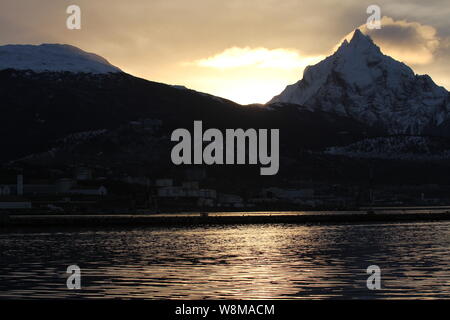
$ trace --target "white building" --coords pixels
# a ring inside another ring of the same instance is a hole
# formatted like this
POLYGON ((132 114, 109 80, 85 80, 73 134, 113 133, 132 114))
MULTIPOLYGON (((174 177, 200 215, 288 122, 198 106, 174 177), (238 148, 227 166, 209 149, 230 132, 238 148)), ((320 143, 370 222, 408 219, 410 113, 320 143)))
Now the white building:
POLYGON ((171 197, 178 198, 185 197, 192 198, 196 198, 215 199, 217 195, 215 190, 211 189, 195 189, 187 188, 180 186, 171 186, 167 187, 157 188, 157 195, 164 198, 171 197))

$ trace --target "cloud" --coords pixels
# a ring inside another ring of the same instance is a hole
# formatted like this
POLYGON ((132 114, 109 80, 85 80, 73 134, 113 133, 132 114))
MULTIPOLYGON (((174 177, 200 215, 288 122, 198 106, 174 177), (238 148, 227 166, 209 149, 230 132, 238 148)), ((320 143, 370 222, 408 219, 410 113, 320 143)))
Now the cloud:
MULTIPOLYGON (((396 59, 404 62, 408 64, 417 65, 428 64, 433 61, 435 52, 441 46, 441 40, 437 35, 436 29, 431 26, 404 20, 395 20, 389 17, 384 16, 381 21, 381 29, 368 29, 365 24, 358 27, 362 32, 371 36, 375 43, 380 46, 381 50, 386 54, 391 56, 396 59)), ((349 40, 352 34, 349 34, 344 38, 349 40)))
POLYGON ((294 50, 281 48, 277 49, 257 48, 243 47, 234 47, 223 50, 224 51, 213 56, 187 63, 189 65, 194 65, 202 67, 206 67, 222 69, 249 67, 253 67, 265 69, 271 68, 274 69, 290 69, 303 68, 310 64, 314 64, 323 59, 325 56, 304 56, 294 50))

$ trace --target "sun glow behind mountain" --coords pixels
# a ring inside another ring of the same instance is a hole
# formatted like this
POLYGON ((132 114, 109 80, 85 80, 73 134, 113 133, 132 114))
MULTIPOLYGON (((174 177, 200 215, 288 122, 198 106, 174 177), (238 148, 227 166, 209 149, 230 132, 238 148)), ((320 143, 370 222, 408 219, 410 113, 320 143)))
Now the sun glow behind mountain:
MULTIPOLYGON (((200 59, 190 62, 186 62, 182 64, 185 68, 202 69, 208 73, 213 72, 217 75, 213 77, 209 76, 207 81, 203 83, 203 90, 232 100, 241 104, 260 103, 265 103, 282 90, 289 83, 299 78, 306 66, 317 63, 325 57, 323 56, 308 56, 300 54, 297 50, 281 48, 274 49, 242 47, 232 47, 210 57, 200 59)), ((194 87, 198 85, 195 81, 192 84, 194 87)))
MULTIPOLYGON (((353 30, 327 51, 316 55, 304 55, 295 49, 287 48, 280 48, 270 49, 263 47, 231 47, 207 57, 181 63, 182 68, 189 69, 193 75, 203 74, 202 80, 198 78, 186 79, 184 83, 195 89, 230 99, 241 104, 260 103, 266 103, 274 96, 278 94, 288 85, 296 82, 301 79, 304 69, 309 65, 314 65, 336 51, 344 39, 350 40, 353 30)), ((368 30, 364 24, 359 27, 364 33, 370 35, 385 53, 392 56, 400 61, 407 63, 419 73, 427 73, 429 65, 435 60, 435 52, 442 41, 437 37, 435 27, 405 20, 397 20, 384 16, 382 20, 383 28, 379 30, 368 30)), ((436 76, 437 82, 445 85, 446 81, 436 76)))

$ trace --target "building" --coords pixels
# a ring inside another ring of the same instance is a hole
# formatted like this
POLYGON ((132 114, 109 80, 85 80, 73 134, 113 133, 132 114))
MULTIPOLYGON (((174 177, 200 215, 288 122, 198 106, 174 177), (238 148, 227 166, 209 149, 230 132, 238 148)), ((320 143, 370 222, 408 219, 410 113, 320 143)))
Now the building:
POLYGON ((173 180, 171 179, 157 179, 155 182, 155 186, 158 187, 169 187, 173 186, 173 180))
POLYGON ((22 196, 24 192, 23 177, 22 175, 17 175, 17 177, 16 184, 0 184, 0 196, 9 196, 11 195, 22 196))
POLYGON ((217 195, 216 190, 210 189, 200 189, 198 181, 190 181, 182 182, 180 186, 173 186, 173 181, 169 179, 160 179, 162 180, 157 180, 155 184, 157 197, 161 200, 167 203, 170 202, 181 204, 188 206, 211 207, 215 206, 217 195))
POLYGON ((25 201, 6 201, 4 202, 0 201, 0 210, 5 209, 31 209, 32 207, 32 206, 31 202, 25 201))
POLYGON ((74 178, 75 180, 80 181, 92 180, 93 175, 91 169, 86 167, 79 167, 75 169, 74 178))
POLYGON ((172 186, 163 186, 165 187, 158 188, 157 191, 157 196, 163 198, 173 198, 186 197, 187 195, 185 191, 182 187, 172 186))
POLYGON ((151 186, 152 186, 152 182, 149 178, 145 177, 134 177, 128 176, 124 178, 123 177, 122 181, 129 184, 134 184, 148 187, 151 186))
POLYGON ((309 188, 301 189, 285 189, 274 187, 270 188, 267 188, 262 191, 262 196, 264 197, 273 198, 277 198, 281 200, 285 200, 292 201, 300 199, 306 199, 314 197, 314 190, 309 188))
POLYGON ((219 193, 217 202, 218 206, 227 207, 236 207, 234 208, 244 207, 244 202, 242 197, 237 195, 229 194, 225 194, 219 193))
POLYGON ((186 189, 196 190, 199 189, 199 183, 196 181, 189 181, 185 182, 182 182, 182 187, 186 189))
POLYGON ((108 193, 107 189, 103 186, 99 186, 101 187, 77 187, 69 190, 68 193, 72 194, 81 195, 103 196, 106 196, 108 193))
POLYGON ((11 195, 11 187, 7 185, 2 185, 4 186, 0 186, 0 196, 7 196, 11 195))
POLYGON ((69 194, 90 195, 103 196, 108 194, 107 189, 103 186, 92 186, 90 187, 78 186, 75 180, 66 178, 60 179, 54 182, 46 181, 42 183, 24 184, 22 175, 18 175, 16 185, 0 185, 0 196, 4 196, 43 195, 69 194))

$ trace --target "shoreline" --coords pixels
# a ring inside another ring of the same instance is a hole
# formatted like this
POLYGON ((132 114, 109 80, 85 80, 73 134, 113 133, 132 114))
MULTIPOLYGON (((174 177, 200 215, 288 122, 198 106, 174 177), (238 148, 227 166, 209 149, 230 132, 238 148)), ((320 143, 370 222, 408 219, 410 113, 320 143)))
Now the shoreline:
POLYGON ((450 212, 443 213, 334 213, 312 214, 270 214, 270 213, 254 215, 220 215, 210 215, 203 213, 184 215, 177 214, 169 215, 49 215, 11 215, 0 217, 0 228, 23 227, 93 227, 130 226, 188 226, 211 225, 256 224, 316 224, 368 223, 405 222, 415 222, 450 221, 450 212))

